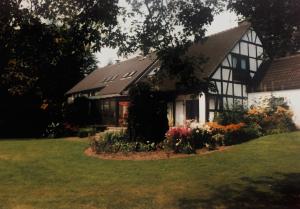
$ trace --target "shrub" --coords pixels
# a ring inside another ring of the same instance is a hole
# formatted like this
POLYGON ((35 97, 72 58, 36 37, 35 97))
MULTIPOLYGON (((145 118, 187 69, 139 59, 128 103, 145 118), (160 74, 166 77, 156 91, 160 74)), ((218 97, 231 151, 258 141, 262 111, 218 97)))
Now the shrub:
POLYGON ((121 130, 123 131, 108 131, 103 133, 98 137, 100 138, 93 138, 90 145, 93 150, 97 153, 116 153, 121 152, 125 153, 132 152, 149 152, 154 150, 156 149, 155 144, 155 143, 146 142, 148 143, 136 142, 131 142, 128 140, 128 136, 126 132, 127 131, 121 130))
POLYGON ((167 148, 172 150, 176 153, 184 153, 188 154, 195 153, 195 144, 194 139, 192 136, 192 132, 190 128, 184 127, 173 127, 169 129, 170 130, 166 133, 166 137, 165 144, 167 148))
POLYGON ((214 121, 222 125, 233 124, 237 124, 243 121, 244 119, 245 114, 247 111, 247 109, 241 104, 235 101, 233 105, 232 106, 228 106, 228 104, 223 111, 217 114, 214 121))
POLYGON ((67 123, 65 123, 51 122, 46 129, 43 134, 43 137, 52 138, 68 137, 72 136, 76 136, 78 132, 78 127, 71 125, 67 123))
POLYGON ((80 129, 79 130, 77 136, 80 138, 85 138, 91 136, 95 134, 95 130, 92 128, 82 128, 80 129))
POLYGON ((293 113, 290 109, 284 98, 271 96, 272 97, 264 99, 258 103, 259 105, 251 107, 246 116, 246 120, 252 122, 256 123, 262 128, 263 134, 268 134, 281 133, 285 132, 294 131, 296 127, 293 121, 293 113))
POLYGON ((225 138, 224 134, 221 134, 219 133, 212 136, 212 142, 211 144, 216 147, 217 146, 224 146, 225 144, 225 138))
POLYGON ((231 145, 240 143, 244 140, 245 136, 245 134, 243 131, 243 130, 246 125, 245 123, 231 124, 226 125, 222 125, 216 122, 210 122, 212 123, 208 123, 208 125, 211 129, 214 134, 215 134, 213 139, 214 139, 211 144, 213 145, 217 143, 224 145, 231 145), (222 135, 222 137, 220 136, 218 136, 218 134, 222 135), (218 139, 218 141, 215 140, 218 139))
POLYGON ((160 92, 154 91, 149 84, 141 82, 132 87, 129 91, 130 102, 128 120, 128 129, 131 141, 138 141, 146 143, 146 140, 150 140, 152 142, 158 143, 164 140, 165 134, 168 129, 167 108, 167 94, 160 92))

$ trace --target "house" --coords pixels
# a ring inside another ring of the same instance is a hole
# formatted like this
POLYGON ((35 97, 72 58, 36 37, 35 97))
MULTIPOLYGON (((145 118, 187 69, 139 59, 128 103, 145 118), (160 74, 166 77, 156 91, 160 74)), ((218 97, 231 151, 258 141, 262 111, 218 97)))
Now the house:
POLYGON ((276 59, 271 62, 265 71, 262 71, 261 75, 257 79, 255 83, 251 88, 248 95, 249 101, 249 105, 255 104, 259 100, 271 97, 272 95, 278 97, 283 97, 288 103, 294 114, 294 121, 300 129, 300 54, 294 55, 276 59))
MULTIPOLYGON (((196 97, 189 94, 179 94, 176 99, 168 104, 168 117, 170 125, 183 125, 188 119, 202 123, 213 120, 216 113, 222 111, 237 102, 248 106, 248 90, 250 82, 260 70, 262 66, 264 50, 261 41, 255 32, 246 21, 237 27, 209 36, 205 42, 193 45, 190 49, 188 53, 194 56, 203 56, 209 59, 196 74, 200 78, 206 78, 216 86, 216 91, 200 92, 192 92, 196 97)), ((155 74, 159 66, 158 61, 154 55, 150 55, 146 57, 138 57, 96 70, 80 82, 67 92, 68 100, 71 102, 75 97, 85 96, 91 99, 96 105, 99 116, 103 125, 114 126, 120 126, 125 125, 127 114, 128 104, 128 90, 130 86, 139 81, 155 74)))

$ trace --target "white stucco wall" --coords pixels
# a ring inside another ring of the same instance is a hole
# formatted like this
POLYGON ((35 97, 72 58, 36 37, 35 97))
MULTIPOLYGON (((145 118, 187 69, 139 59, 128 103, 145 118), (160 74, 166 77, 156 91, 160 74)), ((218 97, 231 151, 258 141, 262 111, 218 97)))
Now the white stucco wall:
MULTIPOLYGON (((175 125, 177 126, 181 126, 185 124, 186 119, 186 115, 185 106, 186 100, 190 100, 191 99, 191 95, 181 95, 176 98, 175 107, 175 125)), ((204 93, 203 94, 199 94, 198 98, 193 98, 199 100, 199 123, 204 124, 206 123, 206 97, 204 93)))
POLYGON ((281 97, 285 98, 291 108, 294 113, 294 121, 299 129, 300 127, 300 89, 296 89, 298 90, 289 90, 279 91, 269 92, 249 93, 248 95, 249 103, 248 101, 249 107, 255 103, 255 101, 259 101, 262 98, 271 97, 269 96, 273 95, 276 97, 281 97))

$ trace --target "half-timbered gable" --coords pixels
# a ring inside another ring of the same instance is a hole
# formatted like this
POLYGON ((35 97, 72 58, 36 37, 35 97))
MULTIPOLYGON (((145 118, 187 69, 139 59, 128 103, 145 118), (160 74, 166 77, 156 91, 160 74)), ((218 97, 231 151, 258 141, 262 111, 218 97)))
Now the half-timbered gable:
POLYGON ((214 116, 216 112, 223 111, 233 106, 234 103, 238 103, 240 104, 247 105, 248 99, 248 94, 247 89, 249 82, 254 76, 263 62, 263 56, 264 52, 261 41, 255 31, 250 27, 243 35, 234 45, 231 50, 227 53, 222 61, 211 75, 210 80, 216 87, 215 91, 209 91, 207 95, 207 116, 209 120, 213 120, 214 116))
MULTIPOLYGON (((263 62, 263 56, 264 52, 261 41, 249 23, 245 22, 237 27, 209 36, 202 42, 196 43, 189 48, 187 55, 194 57, 202 57, 206 58, 206 62, 194 72, 199 79, 208 79, 215 87, 215 91, 200 92, 195 89, 191 89, 182 93, 178 93, 173 85, 175 81, 166 80, 159 89, 168 92, 177 92, 177 98, 168 104, 168 117, 170 125, 184 125, 186 121, 191 121, 203 123, 213 119, 217 112, 225 111, 237 102, 246 106, 248 102, 248 93, 249 83, 259 69, 263 62)), ((97 70, 80 82, 67 93, 71 98, 77 95, 85 95, 94 101, 98 108, 102 118, 102 122, 109 125, 117 125, 124 124, 128 102, 128 90, 131 85, 145 79, 155 76, 159 63, 155 55, 142 58, 136 58, 97 70)))

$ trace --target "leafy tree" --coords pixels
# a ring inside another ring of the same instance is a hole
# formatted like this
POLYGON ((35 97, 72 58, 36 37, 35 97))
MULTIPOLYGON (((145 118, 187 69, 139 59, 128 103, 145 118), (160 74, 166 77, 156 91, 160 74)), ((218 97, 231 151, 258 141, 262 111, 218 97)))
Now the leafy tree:
POLYGON ((127 34, 126 41, 121 45, 119 53, 124 54, 131 52, 140 51, 145 55, 155 52, 161 63, 160 70, 157 75, 160 78, 170 77, 178 81, 178 84, 187 88, 202 88, 206 86, 206 82, 198 78, 195 74, 195 69, 201 69, 201 64, 205 63, 205 58, 193 57, 187 53, 189 48, 193 43, 203 41, 205 36, 205 26, 210 24, 213 20, 213 14, 218 12, 222 5, 217 1, 182 0, 126 0, 131 6, 131 13, 132 17, 130 33, 127 34))
POLYGON ((117 1, 110 0, 100 1, 93 0, 87 1, 52 1, 48 0, 42 1, 32 0, 28 1, 16 0, 3 0, 0 10, 1 38, 0 50, 7 53, 6 59, 0 64, 2 75, 9 90, 13 94, 22 94, 33 88, 39 89, 47 97, 49 93, 51 97, 62 96, 66 90, 76 83, 85 75, 95 68, 95 60, 92 53, 112 43, 114 28, 117 24, 117 16, 120 8, 117 5, 117 1))
MULTIPOLYGON (((121 10, 117 4, 118 0, 66 0, 62 1, 42 0, 2 0, 0 4, 0 96, 1 100, 0 109, 0 122, 21 120, 27 121, 21 114, 14 114, 16 106, 11 104, 18 100, 18 110, 37 112, 43 102, 49 104, 45 111, 47 112, 42 119, 47 119, 56 120, 60 117, 61 104, 64 99, 65 92, 73 86, 87 74, 96 68, 96 63, 93 53, 106 46, 115 46, 117 40, 120 32, 117 26, 117 17, 121 10), (24 106, 30 106, 27 110, 24 106), (30 100, 25 98, 33 98, 30 100), (36 102, 28 102, 32 100, 36 102)), ((33 113, 27 120, 34 120, 41 119, 40 117, 35 117, 33 113)))
POLYGON ((295 32, 300 29, 300 1, 298 0, 253 0, 230 0, 229 8, 234 11, 244 19, 252 23, 252 25, 256 31, 257 31, 261 38, 269 56, 272 57, 284 56, 287 53, 292 53, 300 49, 299 38, 298 41, 295 37, 295 32))
POLYGON ((170 98, 170 94, 168 96, 161 92, 154 91, 149 83, 140 82, 130 89, 129 93, 131 104, 129 108, 129 112, 128 129, 131 140, 145 142, 149 141, 158 143, 164 139, 165 134, 168 129, 167 108, 167 103, 170 98))
MULTIPOLYGON (((130 33, 126 34, 126 41, 121 44, 119 54, 126 54, 131 52, 140 51, 145 55, 155 53, 160 63, 160 69, 156 75, 155 84, 160 84, 160 82, 164 82, 164 78, 169 78, 175 81, 178 92, 183 91, 206 91, 210 86, 208 82, 196 76, 195 70, 200 71, 202 63, 206 62, 206 57, 193 57, 188 51, 192 44, 204 41, 206 31, 205 26, 209 25, 213 20, 213 14, 219 12, 223 5, 217 1, 180 0, 126 0, 131 6, 131 28, 130 33)), ((168 127, 166 98, 153 90, 146 84, 141 84, 131 89, 130 94, 131 105, 129 111, 128 129, 132 139, 159 141, 163 139, 168 127)))

